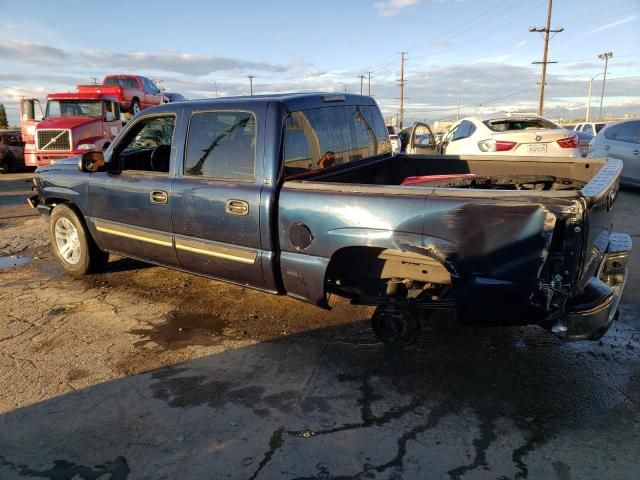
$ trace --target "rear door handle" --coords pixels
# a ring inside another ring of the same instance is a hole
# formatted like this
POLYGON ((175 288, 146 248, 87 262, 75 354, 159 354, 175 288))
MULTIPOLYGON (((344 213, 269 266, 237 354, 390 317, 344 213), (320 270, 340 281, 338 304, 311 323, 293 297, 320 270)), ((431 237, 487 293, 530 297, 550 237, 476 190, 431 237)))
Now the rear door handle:
POLYGON ((640 155, 640 150, 636 150, 638 149, 634 150, 631 152, 635 155, 640 155))
POLYGON ((604 148, 604 150, 609 151, 611 147, 608 145, 606 145, 602 148, 604 148))
POLYGON ((168 202, 168 194, 166 191, 156 190, 157 191, 152 191, 150 194, 150 199, 151 203, 158 204, 167 204, 168 202))
POLYGON ((249 212, 249 205, 246 201, 234 199, 231 199, 226 202, 226 213, 233 215, 246 216, 249 212))

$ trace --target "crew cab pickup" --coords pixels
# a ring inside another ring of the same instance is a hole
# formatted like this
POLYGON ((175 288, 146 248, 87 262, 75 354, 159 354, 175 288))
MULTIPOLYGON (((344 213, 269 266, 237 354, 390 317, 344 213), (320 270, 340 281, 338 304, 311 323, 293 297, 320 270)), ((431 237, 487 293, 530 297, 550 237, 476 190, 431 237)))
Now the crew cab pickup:
POLYGON ((166 98, 154 83, 149 79, 145 77, 136 75, 111 75, 104 78, 102 85, 77 85, 77 93, 94 93, 113 96, 118 100, 122 112, 130 113, 135 115, 141 110, 167 102, 166 98))
POLYGON ((613 230, 611 213, 618 190, 622 163, 616 159, 524 158, 392 154, 388 133, 375 100, 362 95, 290 94, 215 99, 167 104, 144 111, 127 124, 107 150, 39 168, 34 181, 38 193, 29 199, 31 205, 49 216, 51 240, 55 254, 69 274, 82 275, 103 267, 109 252, 294 298, 329 309, 329 293, 348 297, 352 303, 377 306, 372 318, 374 330, 386 343, 405 344, 416 338, 422 317, 442 309, 452 309, 460 322, 472 325, 508 325, 537 324, 566 339, 599 339, 614 320, 626 279, 631 237, 613 230))

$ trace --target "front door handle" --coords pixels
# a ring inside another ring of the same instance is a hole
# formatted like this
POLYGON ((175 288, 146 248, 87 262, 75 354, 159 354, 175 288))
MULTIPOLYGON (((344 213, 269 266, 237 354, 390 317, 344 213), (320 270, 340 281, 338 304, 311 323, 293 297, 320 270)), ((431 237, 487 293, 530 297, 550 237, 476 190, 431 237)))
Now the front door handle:
POLYGON ((605 151, 609 151, 611 147, 609 145, 605 145, 604 148, 605 151))
POLYGON ((157 191, 152 191, 150 194, 150 199, 151 203, 158 204, 167 204, 168 202, 168 194, 166 191, 156 190, 157 191))
POLYGON ((249 205, 246 201, 234 199, 231 199, 226 202, 226 213, 233 215, 246 216, 249 212, 249 205))

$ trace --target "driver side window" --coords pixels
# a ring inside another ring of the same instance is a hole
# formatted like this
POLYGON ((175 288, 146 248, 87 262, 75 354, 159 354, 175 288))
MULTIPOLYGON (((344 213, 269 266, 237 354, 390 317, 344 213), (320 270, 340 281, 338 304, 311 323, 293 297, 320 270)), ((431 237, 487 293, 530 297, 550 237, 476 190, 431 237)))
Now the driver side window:
POLYGON ((171 147, 175 123, 175 116, 163 116, 159 117, 144 118, 137 122, 127 133, 124 139, 116 148, 111 163, 114 169, 122 171, 132 170, 169 173, 171 147))

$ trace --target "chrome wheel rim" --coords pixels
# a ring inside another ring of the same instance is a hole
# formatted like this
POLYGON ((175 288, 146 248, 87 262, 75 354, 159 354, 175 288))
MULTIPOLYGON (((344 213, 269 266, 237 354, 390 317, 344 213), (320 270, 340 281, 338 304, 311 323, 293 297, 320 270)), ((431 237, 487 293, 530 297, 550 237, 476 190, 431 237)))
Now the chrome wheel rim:
POLYGON ((60 218, 56 223, 54 230, 55 234, 55 240, 58 252, 65 262, 74 265, 80 261, 81 253, 81 245, 77 230, 73 223, 66 218, 60 218))
POLYGON ((133 106, 133 113, 135 114, 139 113, 140 109, 139 105, 138 103, 134 103, 133 106))

